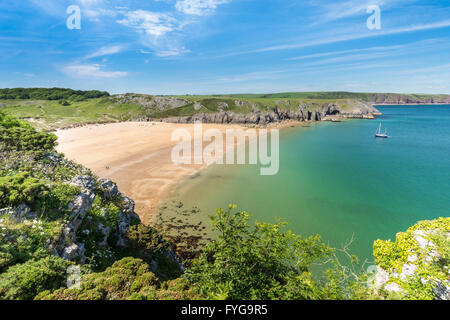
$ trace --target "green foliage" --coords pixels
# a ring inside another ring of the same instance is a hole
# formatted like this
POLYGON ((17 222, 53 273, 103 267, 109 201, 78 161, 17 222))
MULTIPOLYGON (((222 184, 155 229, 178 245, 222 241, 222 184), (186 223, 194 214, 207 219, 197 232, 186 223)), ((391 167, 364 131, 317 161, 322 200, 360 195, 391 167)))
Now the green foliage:
POLYGON ((51 222, 47 222, 37 219, 24 219, 18 220, 10 215, 3 215, 0 220, 0 254, 2 262, 0 267, 0 271, 8 267, 18 263, 23 263, 30 259, 41 259, 49 254, 46 249, 46 244, 49 239, 54 239, 59 233, 61 229, 61 223, 57 221, 51 222))
POLYGON ((26 122, 22 122, 0 111, 0 142, 7 150, 22 151, 33 151, 39 153, 44 153, 51 150, 55 147, 57 138, 54 134, 43 132, 38 132, 26 122))
POLYGON ((123 254, 143 259, 146 262, 150 264, 156 261, 156 270, 153 270, 159 278, 164 280, 178 278, 181 274, 181 272, 179 264, 171 259, 167 256, 170 245, 161 235, 156 229, 148 225, 143 224, 139 224, 130 227, 126 235, 128 242, 128 247, 123 254))
POLYGON ((82 99, 98 98, 106 96, 109 96, 109 93, 96 90, 85 91, 68 89, 60 88, 14 88, 10 89, 6 88, 7 89, 0 89, 0 99, 25 99, 48 100, 73 100, 71 101, 82 99))
POLYGON ((34 208, 38 209, 41 213, 41 217, 52 220, 58 219, 62 219, 67 218, 67 214, 71 211, 68 208, 68 204, 73 201, 75 197, 80 191, 79 187, 66 184, 62 183, 63 184, 57 184, 51 187, 48 192, 47 192, 34 203, 34 208))
POLYGON ((318 236, 303 239, 289 231, 283 231, 284 223, 270 224, 256 222, 254 229, 249 226, 249 214, 245 212, 231 213, 235 206, 230 206, 228 212, 218 208, 215 216, 211 219, 213 227, 219 233, 217 240, 207 244, 198 260, 193 261, 186 275, 195 285, 201 294, 206 295, 211 298, 244 299, 307 299, 318 298, 320 292, 312 278, 310 267, 315 262, 319 262, 328 256, 332 250, 322 243, 318 236))
POLYGON ((59 288, 64 285, 66 278, 66 273, 67 267, 72 263, 54 256, 49 256, 39 260, 30 260, 23 264, 19 264, 11 267, 4 273, 0 274, 0 299, 5 299, 9 300, 18 299, 32 299, 40 292, 46 290, 53 290, 59 288))
POLYGON ((9 252, 0 251, 0 272, 3 272, 6 268, 7 267, 11 265, 14 259, 13 255, 9 252))
POLYGON ((421 221, 409 228, 407 231, 398 233, 395 242, 378 240, 374 241, 374 254, 376 264, 385 270, 390 274, 395 273, 401 273, 404 265, 407 263, 412 264, 416 267, 414 274, 403 279, 396 277, 392 277, 388 282, 396 283, 402 290, 401 294, 394 296, 390 293, 381 291, 381 296, 390 299, 400 298, 398 299, 431 300, 435 298, 433 289, 437 281, 445 282, 449 281, 448 272, 450 248, 450 240, 448 236, 450 232, 450 218, 439 218, 435 220, 425 221, 421 221), (420 231, 419 235, 426 240, 431 242, 433 246, 427 246, 421 249, 414 238, 414 231, 420 231), (407 259, 412 257, 415 257, 411 262, 407 259))
POLYGON ((32 204, 37 198, 41 196, 45 193, 47 193, 47 188, 43 182, 39 179, 32 177, 26 172, 21 172, 11 176, 0 177, 0 206, 5 207, 17 205, 23 203, 32 204))
POLYGON ((150 261, 153 254, 160 252, 169 248, 169 243, 163 239, 156 229, 148 225, 142 224, 137 224, 139 225, 131 226, 129 229, 126 236, 129 244, 129 248, 137 252, 143 251, 143 255, 148 255, 148 258, 146 260, 150 261))
POLYGON ((48 300, 148 300, 175 299, 179 300, 184 299, 194 299, 198 297, 189 286, 187 280, 179 279, 167 282, 160 282, 154 274, 150 272, 148 264, 139 259, 128 257, 114 263, 111 267, 100 273, 90 274, 86 276, 81 285, 81 289, 60 289, 53 292, 48 291, 42 292, 35 299, 48 300))

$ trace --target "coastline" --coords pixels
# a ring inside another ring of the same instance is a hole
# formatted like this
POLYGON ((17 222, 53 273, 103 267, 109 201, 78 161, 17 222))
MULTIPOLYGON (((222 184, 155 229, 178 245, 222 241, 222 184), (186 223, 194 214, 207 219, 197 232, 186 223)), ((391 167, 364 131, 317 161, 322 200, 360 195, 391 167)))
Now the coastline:
MULTIPOLYGON (((57 151, 65 154, 68 158, 89 168, 95 175, 113 180, 124 193, 136 202, 136 211, 144 222, 150 222, 159 211, 160 206, 172 196, 174 191, 184 182, 189 180, 212 163, 181 165, 174 164, 171 160, 171 151, 178 141, 171 141, 171 135, 174 129, 187 129, 193 137, 194 124, 190 123, 184 124, 164 122, 157 122, 127 121, 101 124, 91 124, 69 128, 59 129, 54 132, 58 138, 57 151)), ((273 123, 262 126, 249 126, 237 124, 216 124, 212 123, 202 124, 204 131, 211 128, 218 129, 224 134, 226 129, 284 129, 296 127, 309 126, 317 121, 304 121, 287 120, 273 123)), ((339 117, 339 121, 351 120, 353 118, 339 117)), ((221 156, 226 154, 227 150, 225 148, 221 156)), ((320 121, 332 121, 326 118, 320 121)), ((238 145, 235 141, 234 148, 238 145)))
MULTIPOLYGON (((54 133, 58 136, 57 151, 65 154, 67 158, 83 165, 90 169, 95 175, 113 180, 124 193, 136 202, 136 211, 144 222, 148 222, 158 213, 160 205, 166 201, 179 184, 197 174, 203 169, 209 166, 207 161, 200 164, 181 165, 171 162, 171 150, 179 141, 171 141, 171 135, 174 129, 187 129, 193 137, 194 124, 177 124, 161 122, 123 122, 118 123, 90 125, 68 129, 58 130, 54 133)), ((228 129, 249 129, 248 127, 232 124, 203 124, 203 131, 211 128, 218 129, 223 133, 228 129)), ((301 125, 306 123, 289 121, 272 127, 281 129, 301 125)))

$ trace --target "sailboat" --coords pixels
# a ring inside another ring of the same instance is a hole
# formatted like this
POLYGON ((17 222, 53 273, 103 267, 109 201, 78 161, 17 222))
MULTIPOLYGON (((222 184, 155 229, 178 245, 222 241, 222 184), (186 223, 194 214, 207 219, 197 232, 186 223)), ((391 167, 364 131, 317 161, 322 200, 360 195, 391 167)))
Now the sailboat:
POLYGON ((380 124, 376 133, 375 132, 375 137, 378 138, 388 138, 387 131, 387 129, 385 129, 385 133, 381 133, 381 125, 382 127, 381 122, 380 124))

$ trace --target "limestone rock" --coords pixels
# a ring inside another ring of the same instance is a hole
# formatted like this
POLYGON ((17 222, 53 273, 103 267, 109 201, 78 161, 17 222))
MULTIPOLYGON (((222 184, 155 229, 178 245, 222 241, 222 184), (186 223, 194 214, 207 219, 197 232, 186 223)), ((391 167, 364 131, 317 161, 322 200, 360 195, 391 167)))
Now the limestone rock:
POLYGON ((450 300, 450 286, 449 284, 445 285, 445 284, 438 280, 437 279, 436 284, 433 288, 433 291, 436 297, 434 298, 437 300, 450 300))
POLYGON ((86 191, 81 193, 77 195, 73 201, 69 203, 68 207, 71 212, 71 216, 69 226, 75 232, 81 224, 87 212, 90 208, 95 198, 95 193, 85 190, 86 191))
POLYGON ((130 226, 131 216, 130 214, 124 213, 120 213, 118 217, 117 234, 117 238, 118 238, 117 242, 117 246, 122 247, 126 247, 128 243, 128 242, 125 236, 130 226))
POLYGON ((31 209, 25 204, 21 204, 14 208, 10 208, 12 207, 0 209, 0 216, 3 215, 7 215, 5 214, 11 215, 11 217, 18 221, 22 221, 26 219, 33 219, 37 218, 37 215, 31 211, 31 209))
POLYGON ((404 264, 402 268, 402 273, 401 271, 400 278, 401 280, 405 280, 408 277, 413 276, 417 269, 417 266, 413 264, 404 264))
POLYGON ((124 196, 122 196, 122 206, 124 210, 125 213, 134 213, 135 205, 134 201, 128 197, 124 196))
POLYGON ((80 264, 84 264, 86 258, 85 257, 85 251, 84 244, 76 244, 74 243, 69 246, 65 247, 62 254, 62 258, 67 259, 65 260, 76 261, 80 263, 80 264))
POLYGON ((203 107, 199 102, 195 102, 194 105, 194 109, 198 111, 199 110, 203 107))
POLYGON ((107 246, 107 240, 110 234, 110 227, 106 226, 105 226, 101 223, 99 223, 97 228, 99 232, 103 235, 103 239, 97 244, 102 248, 106 248, 107 246))
POLYGON ((383 269, 377 266, 377 271, 375 276, 374 283, 375 288, 381 288, 384 284, 388 282, 389 278, 389 274, 383 269))
POLYGON ((121 194, 117 187, 117 185, 109 179, 105 178, 101 178, 97 181, 99 181, 100 187, 104 194, 104 197, 107 199, 112 199, 110 198, 121 196, 121 194))
POLYGON ((94 187, 95 183, 93 177, 87 175, 81 176, 83 175, 78 175, 73 178, 69 184, 73 186, 77 186, 81 188, 83 190, 87 190, 92 191, 94 187))
POLYGON ((434 244, 430 241, 425 239, 425 238, 427 235, 428 234, 423 231, 419 230, 415 230, 417 231, 414 231, 414 235, 413 237, 418 244, 420 248, 424 249, 428 246, 430 246, 434 247, 434 244))
POLYGON ((402 292, 403 290, 398 284, 394 283, 390 283, 385 286, 385 288, 386 290, 392 292, 402 292))

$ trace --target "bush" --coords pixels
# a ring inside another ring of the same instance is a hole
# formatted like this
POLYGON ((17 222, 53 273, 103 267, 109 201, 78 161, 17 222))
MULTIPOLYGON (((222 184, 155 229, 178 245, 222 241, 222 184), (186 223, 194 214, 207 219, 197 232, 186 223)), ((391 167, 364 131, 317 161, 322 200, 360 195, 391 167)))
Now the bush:
POLYGON ((61 88, 13 88, 11 89, 7 88, 5 89, 0 89, 0 99, 25 99, 48 100, 60 100, 71 99, 69 100, 81 99, 98 98, 102 97, 109 96, 108 92, 93 90, 88 91, 76 90, 61 88))
POLYGON ((0 142, 5 146, 7 150, 22 151, 33 151, 38 154, 41 154, 53 150, 56 144, 57 137, 53 134, 37 131, 30 125, 28 123, 22 122, 10 116, 6 115, 0 111, 0 142))
POLYGON ((46 193, 47 188, 43 182, 39 179, 32 177, 26 172, 22 172, 11 176, 6 176, 0 177, 0 207, 14 206, 22 203, 33 204, 34 201, 44 193, 46 193))
POLYGON ((218 208, 216 215, 212 219, 212 224, 218 235, 217 240, 208 244, 203 251, 198 260, 193 261, 186 275, 192 282, 200 293, 210 298, 231 299, 306 299, 319 298, 319 290, 313 281, 310 269, 313 262, 319 262, 329 254, 332 250, 322 243, 318 236, 303 239, 289 231, 282 231, 284 223, 270 224, 256 222, 254 228, 249 227, 249 215, 245 212, 232 213, 233 206, 227 211, 218 208))
POLYGON ((11 267, 4 273, 0 274, 0 299, 13 300, 27 300, 32 299, 40 292, 46 290, 54 290, 59 288, 65 284, 66 278, 66 270, 71 263, 61 258, 53 256, 49 256, 39 260, 30 260, 23 264, 16 265, 11 267))
POLYGON ((143 224, 139 224, 130 227, 126 235, 128 242, 128 247, 125 253, 141 259, 148 263, 156 262, 157 267, 154 271, 159 278, 164 280, 173 279, 181 275, 180 265, 168 257, 167 253, 170 247, 169 243, 163 239, 156 229, 148 225, 143 224))
POLYGON ((149 266, 140 259, 128 257, 114 263, 111 267, 100 273, 88 274, 81 285, 81 289, 60 289, 54 292, 46 291, 38 295, 35 299, 48 300, 142 300, 165 299, 193 299, 198 297, 192 290, 186 280, 180 279, 161 284, 154 274, 149 271, 149 266))

